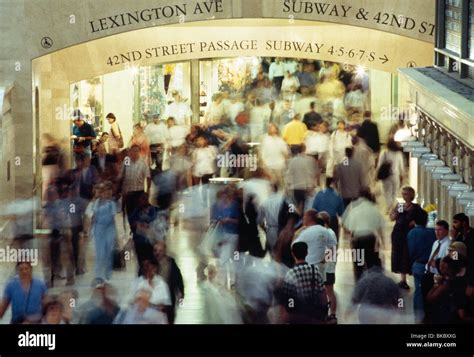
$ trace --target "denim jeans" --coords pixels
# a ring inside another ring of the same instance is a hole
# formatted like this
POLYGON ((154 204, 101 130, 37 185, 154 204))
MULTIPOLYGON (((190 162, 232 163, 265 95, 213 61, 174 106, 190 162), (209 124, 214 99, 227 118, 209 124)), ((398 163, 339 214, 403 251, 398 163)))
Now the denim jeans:
POLYGON ((424 305, 423 298, 422 289, 421 285, 425 270, 425 264, 415 262, 412 266, 412 271, 414 279, 415 288, 414 295, 414 305, 415 323, 421 323, 424 318, 424 305))

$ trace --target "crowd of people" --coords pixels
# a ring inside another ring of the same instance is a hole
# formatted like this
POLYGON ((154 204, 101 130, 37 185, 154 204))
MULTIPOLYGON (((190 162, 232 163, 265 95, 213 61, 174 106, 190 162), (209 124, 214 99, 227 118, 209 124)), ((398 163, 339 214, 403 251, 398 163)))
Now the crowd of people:
MULTIPOLYGON (((242 96, 223 91, 215 94, 202 123, 189 126, 192 113, 178 91, 173 93, 174 99, 164 116, 147 116, 148 123, 135 123, 132 137, 126 141, 113 112, 106 115, 111 130, 98 135, 79 110, 73 113, 73 168, 68 168, 63 151, 52 135, 44 135, 42 212, 44 227, 50 230, 48 266, 45 282, 33 278, 31 263, 17 264, 18 274, 6 286, 0 310, 0 318, 12 304, 12 322, 73 323, 174 323, 178 303, 184 298, 184 281, 177 263, 166 253, 166 244, 178 205, 187 195, 192 197, 190 205, 210 214, 198 224, 203 239, 199 247, 200 264, 195 271, 206 292, 208 323, 337 323, 336 266, 344 242, 349 243, 355 284, 352 300, 361 323, 387 322, 400 306, 404 290, 409 290, 407 275, 414 275, 414 314, 416 323, 447 323, 471 321, 473 316, 473 291, 474 233, 465 214, 454 215, 451 231, 446 221, 436 221, 435 229, 427 228, 427 213, 415 201, 415 189, 402 185, 405 180, 406 161, 400 145, 393 137, 399 124, 390 132, 386 148, 381 148, 377 125, 372 122, 366 99, 367 85, 363 78, 348 74, 336 64, 326 63, 317 70, 314 62, 275 59, 271 64, 263 65, 242 96), (112 275, 124 252, 117 239, 121 230, 131 236, 138 276, 131 286, 125 304, 119 305, 120 295, 111 284, 112 275), (63 301, 74 293, 75 278, 84 273, 83 250, 89 238, 94 242, 95 260, 91 300, 73 313, 63 301), (236 166, 218 166, 218 156, 226 153, 233 155, 257 155, 257 170, 236 166), (398 285, 384 273, 383 260, 388 220, 395 221, 391 234, 391 272, 401 275, 398 285), (56 286, 64 270, 68 288, 61 296, 48 296, 47 289, 56 286), (228 184, 211 191, 211 178, 228 177, 243 179, 239 184, 228 184), (382 186, 384 202, 377 202, 373 187, 382 186), (121 214, 123 218, 123 228, 115 224, 121 214), (373 309, 380 309, 389 313, 373 315, 373 309), (397 202, 400 191, 404 202, 397 202)), ((22 243, 32 237, 17 237, 22 243)))

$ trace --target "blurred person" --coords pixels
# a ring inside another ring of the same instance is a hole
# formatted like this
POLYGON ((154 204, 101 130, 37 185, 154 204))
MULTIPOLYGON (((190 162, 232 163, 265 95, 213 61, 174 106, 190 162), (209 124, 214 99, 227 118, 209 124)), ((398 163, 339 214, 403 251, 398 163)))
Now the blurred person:
POLYGON ((352 147, 352 139, 350 134, 346 130, 346 124, 344 120, 339 120, 337 123, 337 129, 331 135, 329 146, 329 154, 327 167, 326 172, 327 175, 330 176, 334 174, 334 167, 340 163, 344 158, 346 154, 344 150, 348 147, 352 147))
POLYGON ((459 213, 454 215, 452 221, 452 226, 454 230, 453 239, 457 242, 462 242, 466 245, 467 249, 466 255, 467 259, 467 268, 466 275, 468 284, 467 291, 468 296, 472 299, 474 296, 474 229, 470 226, 469 217, 463 213, 459 213))
POLYGON ((377 124, 373 122, 371 118, 372 114, 370 111, 365 111, 363 117, 364 115, 364 121, 359 129, 358 136, 364 139, 367 144, 372 150, 377 156, 380 151, 380 145, 379 132, 377 124))
POLYGON ((121 132, 120 127, 117 122, 116 116, 112 113, 108 113, 106 117, 107 120, 110 125, 110 133, 108 143, 109 153, 114 154, 124 147, 124 139, 121 132))
POLYGON ((130 223, 132 234, 138 265, 138 277, 145 273, 143 264, 147 261, 153 260, 153 246, 152 244, 155 238, 152 227, 153 223, 158 217, 158 209, 149 203, 149 195, 145 192, 141 192, 138 197, 137 206, 131 214, 130 217, 130 223))
MULTIPOLYGON (((45 205, 45 216, 48 221, 48 226, 51 230, 48 243, 47 258, 49 258, 44 267, 44 271, 46 278, 46 283, 48 287, 53 287, 56 279, 64 279, 61 272, 63 265, 63 258, 66 264, 66 273, 67 285, 73 285, 75 282, 74 249, 75 241, 72 240, 72 225, 74 217, 71 213, 71 207, 74 207, 74 212, 77 208, 71 205, 70 181, 66 178, 57 178, 56 183, 57 197, 45 205), (66 253, 68 257, 63 257, 61 247, 66 253)), ((81 211, 81 205, 76 210, 81 211)))
POLYGON ((236 194, 232 188, 233 187, 226 187, 221 193, 220 197, 217 201, 211 208, 211 221, 219 223, 223 233, 217 243, 217 255, 221 266, 226 265, 232 258, 238 247, 239 233, 239 224, 241 209, 238 202, 236 194))
POLYGON ((91 124, 84 121, 84 117, 80 110, 75 110, 72 115, 74 124, 72 132, 73 133, 72 138, 74 142, 74 151, 78 153, 83 153, 90 157, 92 152, 91 143, 97 136, 91 124))
MULTIPOLYGON (((328 160, 328 154, 330 143, 329 125, 327 121, 322 121, 319 125, 315 137, 315 149, 318 159, 318 165, 320 169, 319 172, 325 174, 328 160)), ((317 184, 320 185, 319 178, 319 174, 317 184)))
POLYGON ((185 296, 184 283, 181 271, 173 258, 167 255, 166 241, 157 241, 154 245, 153 250, 155 258, 157 262, 158 270, 157 268, 158 273, 168 285, 170 291, 171 305, 167 314, 169 323, 174 324, 176 313, 176 304, 181 305, 185 296))
POLYGON ((106 181, 101 186, 99 197, 94 203, 92 210, 93 214, 92 216, 91 233, 94 239, 95 245, 95 277, 109 281, 112 275, 113 261, 113 251, 117 234, 115 223, 115 216, 117 213, 117 203, 113 198, 113 185, 110 181, 106 181))
POLYGON ((130 217, 131 215, 137 207, 139 198, 145 191, 145 184, 146 186, 146 192, 149 192, 151 181, 151 177, 149 168, 145 162, 140 157, 140 147, 134 144, 130 149, 129 154, 124 161, 121 168, 118 180, 119 183, 118 188, 123 197, 123 203, 130 226, 130 217))
POLYGON ((275 290, 281 280, 282 281, 288 269, 273 261, 268 262, 263 259, 255 257, 247 257, 246 264, 242 265, 237 274, 236 283, 235 287, 237 296, 240 302, 243 319, 246 324, 266 324, 270 322, 268 317, 269 311, 273 304, 273 300, 275 290))
POLYGON ((226 115, 229 119, 230 122, 235 126, 237 125, 236 120, 237 116, 245 110, 245 106, 240 95, 238 94, 232 94, 230 98, 230 102, 226 107, 226 115))
POLYGON ((204 122, 208 125, 212 125, 220 122, 221 118, 225 116, 225 109, 223 101, 225 96, 220 92, 216 92, 212 97, 212 99, 204 117, 204 122))
POLYGON ((414 217, 415 225, 409 232, 407 236, 408 250, 412 273, 414 278, 415 289, 413 298, 414 302, 413 304, 415 316, 415 323, 422 323, 424 316, 424 302, 422 288, 422 281, 426 269, 425 267, 430 257, 430 255, 433 244, 436 240, 436 235, 434 229, 426 227, 428 220, 428 215, 426 211, 422 210, 414 217))
POLYGON ((62 325, 67 323, 63 318, 63 304, 59 300, 55 299, 51 299, 51 300, 45 303, 43 309, 43 316, 40 324, 55 325, 62 325))
POLYGON ((325 252, 324 281, 324 286, 329 302, 329 311, 330 313, 327 319, 328 323, 337 324, 337 319, 336 315, 337 311, 337 298, 334 290, 334 286, 336 277, 337 245, 338 244, 336 234, 330 226, 331 219, 329 213, 324 211, 318 212, 318 217, 324 222, 324 226, 327 230, 329 234, 328 245, 325 252))
POLYGON ((30 248, 33 244, 34 234, 34 218, 40 207, 39 199, 35 196, 27 199, 16 198, 13 202, 5 202, 0 209, 0 217, 6 220, 10 220, 12 227, 11 226, 13 238, 12 246, 18 249, 30 248))
POLYGON ((62 314, 61 318, 65 324, 71 324, 74 319, 74 314, 79 296, 77 290, 70 289, 66 289, 61 292, 58 297, 59 302, 62 304, 62 314))
POLYGON ((374 266, 381 266, 381 261, 379 256, 379 252, 382 247, 384 240, 384 231, 386 224, 385 219, 376 204, 374 195, 367 189, 365 188, 360 191, 360 198, 350 204, 344 214, 342 222, 343 226, 349 233, 351 237, 351 247, 358 257, 362 253, 360 262, 357 258, 353 260, 354 273, 356 282, 360 279, 364 270, 368 270, 374 266))
POLYGON ((340 73, 340 69, 339 65, 333 62, 328 61, 324 61, 322 66, 319 71, 319 77, 322 81, 322 77, 330 74, 334 76, 336 78, 338 78, 340 73))
POLYGON ((273 256, 275 247, 277 243, 278 239, 278 221, 279 211, 284 199, 282 194, 278 192, 278 185, 273 183, 272 188, 272 192, 268 198, 262 202, 259 208, 258 221, 259 224, 265 232, 266 236, 266 246, 272 256, 273 256))
POLYGON ((204 294, 204 312, 205 320, 209 324, 241 324, 243 323, 240 311, 234 295, 221 285, 221 281, 217 277, 221 274, 213 264, 211 264, 206 267, 207 273, 207 279, 201 284, 204 294))
POLYGON ((296 114, 290 123, 285 126, 283 130, 282 137, 285 141, 290 147, 292 151, 298 148, 301 150, 301 146, 304 142, 305 137, 307 130, 306 125, 302 123, 300 119, 301 119, 299 114, 296 114))
POLYGON ((275 258, 275 261, 281 263, 290 268, 294 267, 294 261, 293 257, 291 253, 293 240, 297 227, 297 225, 300 220, 300 216, 295 213, 290 213, 288 217, 285 225, 279 234, 278 239, 275 246, 274 245, 273 254, 275 258))
POLYGON ((281 91, 284 95, 289 92, 291 92, 300 87, 300 83, 299 82, 298 77, 295 76, 294 73, 290 73, 289 71, 285 71, 285 76, 282 82, 281 91))
POLYGON ((184 126, 176 124, 176 120, 174 117, 170 117, 167 119, 168 133, 167 144, 168 150, 170 155, 173 155, 178 149, 181 146, 186 143, 186 138, 189 132, 188 128, 184 126))
POLYGON ((272 111, 268 104, 264 103, 261 99, 256 99, 255 102, 256 105, 249 111, 249 124, 251 136, 251 140, 254 142, 259 142, 266 128, 267 128, 271 118, 272 111))
POLYGON ((275 124, 271 123, 268 127, 268 133, 263 136, 262 140, 262 144, 260 148, 260 154, 265 168, 272 178, 273 182, 279 185, 282 184, 284 172, 288 155, 288 146, 279 134, 279 129, 275 124))
POLYGON ((168 129, 163 117, 161 119, 159 115, 153 115, 153 121, 146 126, 144 132, 148 139, 150 146, 151 163, 150 167, 157 173, 161 172, 162 169, 163 157, 165 146, 168 135, 168 129))
POLYGON ((304 242, 297 242, 292 245, 292 252, 295 262, 295 266, 288 271, 284 279, 283 285, 277 299, 282 309, 283 319, 292 324, 320 324, 325 323, 327 316, 327 307, 328 303, 323 284, 323 278, 317 266, 309 264, 305 259, 308 253, 308 245, 304 242))
POLYGON ((417 204, 412 202, 415 198, 415 190, 411 187, 407 186, 402 189, 402 196, 405 202, 404 205, 400 204, 391 211, 390 219, 395 222, 391 235, 392 249, 391 257, 392 267, 392 273, 401 273, 401 280, 399 283, 400 288, 408 290, 410 288, 407 283, 407 274, 411 273, 411 269, 410 264, 408 248, 407 236, 409 232, 416 224, 415 220, 417 216, 421 214, 422 208, 417 204))
POLYGON ((344 102, 346 109, 349 114, 355 110, 364 111, 366 104, 367 99, 366 95, 363 91, 362 85, 358 84, 351 84, 349 88, 349 92, 345 94, 344 102))
POLYGON ((286 58, 284 61, 284 65, 285 73, 289 73, 293 75, 296 74, 300 66, 299 61, 293 58, 286 58))
POLYGON ((379 266, 374 266, 362 275, 361 279, 357 282, 353 292, 351 300, 354 308, 358 308, 358 319, 360 324, 384 324, 397 323, 397 320, 401 296, 399 288, 395 282, 384 274, 383 268, 379 266))
POLYGON ((30 262, 17 262, 16 269, 17 274, 7 282, 4 291, 0 306, 0 319, 2 318, 10 305, 12 309, 11 320, 11 324, 36 323, 41 319, 42 307, 42 303, 47 289, 43 281, 33 278, 33 269, 30 262))
POLYGON ((284 126, 290 122, 293 118, 295 114, 293 106, 291 100, 285 99, 287 100, 282 100, 276 101, 272 114, 272 123, 278 126, 279 130, 283 130, 284 126))
POLYGON ((119 306, 112 295, 113 289, 111 285, 107 284, 104 280, 99 278, 100 279, 94 279, 91 286, 92 292, 90 299, 85 303, 78 307, 74 319, 78 324, 95 325, 107 325, 113 322, 120 310, 119 306))
MULTIPOLYGON (((381 174, 381 168, 384 163, 388 163, 390 167, 389 170, 389 176, 382 180, 384 190, 384 194, 386 202, 387 211, 391 211, 397 202, 396 198, 403 180, 405 168, 403 153, 399 144, 393 140, 390 140, 387 144, 387 148, 381 152, 376 171, 377 173, 381 174)), ((388 165, 386 165, 388 169, 388 165)))
POLYGON ((95 167, 100 181, 115 181, 118 175, 117 160, 115 156, 107 153, 104 143, 99 143, 96 148, 96 154, 92 157, 91 161, 91 165, 95 167))
POLYGON ((346 155, 342 162, 336 165, 334 171, 334 181, 339 192, 344 202, 346 208, 349 204, 349 203, 357 199, 361 190, 364 186, 364 183, 362 167, 359 162, 353 159, 353 149, 348 146, 345 150, 346 155))
POLYGON ((58 142, 53 135, 45 132, 42 136, 42 164, 41 168, 42 186, 42 196, 43 204, 45 204, 47 197, 48 186, 49 187, 53 185, 56 178, 60 176, 65 168, 65 164, 64 155, 60 146, 58 142))
POLYGON ((163 115, 167 118, 173 117, 175 119, 176 125, 181 126, 189 125, 191 121, 192 112, 188 103, 182 96, 180 92, 176 90, 172 91, 172 95, 174 102, 166 106, 165 115, 163 115))
POLYGON ((192 160, 193 164, 192 169, 193 185, 196 186, 202 185, 201 189, 203 202, 207 205, 207 185, 209 184, 209 180, 213 177, 216 171, 217 149, 213 146, 209 146, 206 138, 202 136, 196 139, 196 148, 192 154, 192 160))
POLYGON ((374 183, 375 175, 375 156, 373 152, 370 148, 366 143, 364 139, 356 136, 353 139, 354 144, 353 149, 353 154, 352 156, 353 160, 358 161, 362 169, 362 179, 363 186, 368 187, 372 187, 374 183))
POLYGON ((314 101, 310 103, 310 111, 304 114, 303 121, 303 122, 306 126, 309 131, 315 124, 320 124, 323 120, 321 116, 317 111, 316 113, 316 101, 315 103, 314 101))
POLYGON ((335 234, 338 242, 339 238, 339 222, 338 217, 342 217, 344 210, 344 203, 340 195, 336 192, 332 186, 333 184, 333 179, 330 177, 326 177, 326 187, 322 190, 317 193, 312 204, 312 208, 319 212, 326 212, 329 214, 330 218, 329 226, 335 234))
POLYGON ((297 74, 296 74, 300 83, 302 90, 305 89, 310 90, 315 87, 316 83, 316 76, 314 70, 314 65, 310 63, 304 63, 302 67, 303 71, 298 71, 297 74))
POLYGON ((135 293, 133 303, 129 307, 120 310, 113 322, 113 324, 135 325, 148 324, 167 324, 166 314, 150 306, 150 302, 152 295, 152 291, 147 288, 141 288, 135 293))
POLYGON ((129 294, 126 300, 127 302, 132 303, 137 292, 142 289, 146 289, 150 291, 151 295, 149 299, 149 306, 166 314, 169 313, 169 310, 172 305, 170 290, 168 285, 162 276, 158 275, 158 267, 154 260, 145 259, 142 263, 143 271, 143 275, 136 278, 132 281, 129 294))
POLYGON ((313 159, 304 154, 304 150, 299 149, 304 148, 304 144, 303 146, 294 146, 293 149, 294 156, 289 160, 285 180, 286 188, 292 193, 296 208, 299 212, 303 212, 308 194, 314 190, 316 173, 315 167, 313 159))
POLYGON ((130 140, 129 147, 138 146, 139 148, 139 154, 141 159, 148 165, 150 164, 150 144, 148 139, 144 132, 144 130, 140 123, 133 126, 133 134, 130 140))
POLYGON ((91 166, 91 160, 89 156, 82 154, 76 154, 74 158, 75 158, 76 167, 73 169, 68 171, 66 174, 66 178, 72 182, 71 187, 72 190, 75 190, 78 196, 88 201, 92 199, 93 195, 93 188, 99 181, 99 175, 95 166, 91 166))

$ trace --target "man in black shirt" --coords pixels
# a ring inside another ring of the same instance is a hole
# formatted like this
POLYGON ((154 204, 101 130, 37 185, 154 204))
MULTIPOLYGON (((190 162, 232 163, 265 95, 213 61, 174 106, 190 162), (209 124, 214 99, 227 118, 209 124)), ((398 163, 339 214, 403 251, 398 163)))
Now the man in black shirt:
POLYGON ((378 154, 380 150, 380 142, 378 129, 377 125, 371 121, 371 112, 367 110, 364 114, 364 120, 358 132, 358 136, 364 139, 367 144, 372 150, 376 154, 378 154))
POLYGON ((310 107, 311 110, 304 115, 303 122, 307 127, 309 131, 315 124, 320 124, 323 120, 320 114, 315 111, 316 102, 311 102, 310 107))

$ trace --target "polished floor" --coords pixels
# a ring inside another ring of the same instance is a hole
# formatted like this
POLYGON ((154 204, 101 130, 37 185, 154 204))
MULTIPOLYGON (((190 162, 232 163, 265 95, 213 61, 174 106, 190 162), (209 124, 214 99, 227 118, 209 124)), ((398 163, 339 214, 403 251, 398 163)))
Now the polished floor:
MULTIPOLYGON (((198 281, 196 271, 200 259, 197 247, 206 228, 206 213, 190 204, 201 217, 192 214, 193 219, 185 215, 179 209, 179 202, 172 218, 173 223, 168 240, 168 254, 174 257, 183 274, 185 286, 185 298, 182 305, 178 308, 176 322, 178 324, 208 324, 206 309, 213 308, 205 304, 205 289, 202 282, 198 281)), ((338 308, 337 315, 339 324, 347 324, 358 323, 357 314, 353 313, 353 309, 350 302, 354 284, 352 262, 340 261, 337 264, 335 289, 338 300, 338 308)), ((93 279, 94 257, 94 247, 90 240, 87 244, 86 259, 86 274, 78 276, 73 287, 80 294, 76 306, 80 305, 89 299, 91 292, 90 284, 93 279)), ((119 303, 123 304, 131 282, 136 276, 137 266, 133 255, 124 271, 114 271, 111 282, 117 290, 119 303)), ((408 283, 412 289, 408 291, 402 291, 403 300, 400 306, 399 317, 394 321, 400 323, 413 323, 412 303, 413 295, 413 279, 409 276, 408 283)), ((385 245, 381 256, 388 275, 398 282, 400 276, 390 273, 390 235, 392 223, 388 223, 384 241, 385 245)), ((2 262, 0 266, 0 288, 2 292, 6 282, 13 273, 14 265, 2 262)), ((51 293, 56 293, 66 289, 65 280, 60 280, 58 285, 51 289, 51 293)), ((35 247, 42 248, 47 240, 43 238, 37 238, 34 243, 35 247)), ((41 262, 34 269, 35 276, 42 278, 42 266, 41 262)), ((339 248, 349 248, 348 239, 341 239, 339 248)), ((5 324, 10 321, 10 309, 0 323, 5 324)), ((127 239, 122 230, 119 238, 122 245, 127 239)), ((3 248, 10 243, 8 239, 1 239, 0 243, 3 248)), ((119 216, 117 227, 122 227, 119 216)))

